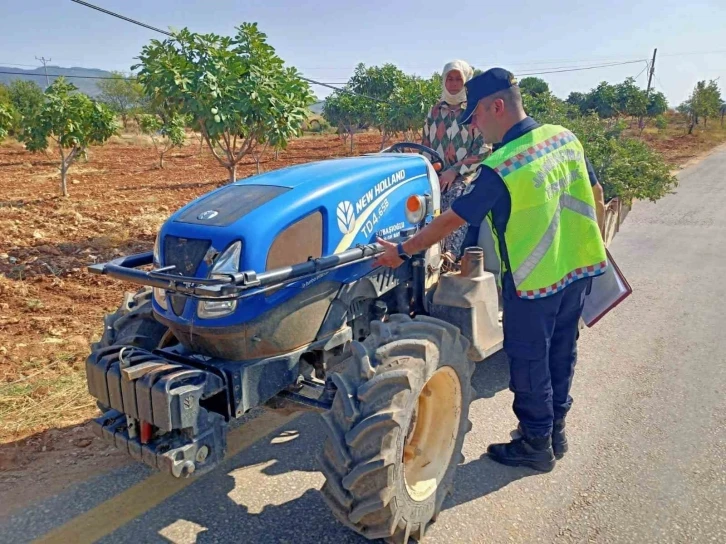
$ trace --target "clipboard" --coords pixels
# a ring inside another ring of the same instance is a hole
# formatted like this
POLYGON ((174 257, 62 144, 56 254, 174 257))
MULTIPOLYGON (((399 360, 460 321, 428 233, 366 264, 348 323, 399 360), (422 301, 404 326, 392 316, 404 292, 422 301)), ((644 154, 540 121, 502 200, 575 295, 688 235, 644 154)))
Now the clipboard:
POLYGON ((586 295, 582 315, 583 321, 588 328, 593 326, 626 298, 632 294, 632 288, 613 259, 611 253, 606 249, 608 265, 605 273, 592 279, 589 291, 586 295))

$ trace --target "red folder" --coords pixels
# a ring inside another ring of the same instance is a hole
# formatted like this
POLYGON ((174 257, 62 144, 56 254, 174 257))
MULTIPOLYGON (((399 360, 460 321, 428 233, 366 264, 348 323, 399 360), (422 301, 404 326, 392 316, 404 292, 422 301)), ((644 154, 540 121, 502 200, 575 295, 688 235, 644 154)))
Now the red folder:
POLYGON ((592 327, 601 319, 632 293, 632 289, 608 250, 606 250, 608 263, 607 269, 605 273, 592 279, 590 291, 586 295, 582 318, 586 326, 592 327))

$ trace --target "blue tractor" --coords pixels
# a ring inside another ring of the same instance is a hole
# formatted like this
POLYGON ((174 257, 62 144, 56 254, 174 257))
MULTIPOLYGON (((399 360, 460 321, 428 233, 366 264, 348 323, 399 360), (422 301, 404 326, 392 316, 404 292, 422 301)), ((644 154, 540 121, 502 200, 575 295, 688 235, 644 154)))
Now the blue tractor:
POLYGON ((366 537, 401 542, 422 538, 451 488, 466 432, 471 428, 467 413, 474 394, 470 382, 475 363, 502 347, 496 278, 482 269, 481 249, 468 250, 459 273, 442 273, 438 247, 417 255, 395 270, 373 266, 374 257, 383 250, 375 237, 398 241, 412 235, 440 212, 440 195, 437 172, 443 163, 434 150, 405 142, 376 154, 304 164, 266 173, 214 190, 175 212, 160 229, 153 251, 91 266, 91 271, 143 286, 136 294, 127 294, 119 310, 106 317, 104 333, 87 360, 87 385, 104 413, 93 422, 98 436, 139 461, 176 477, 203 474, 223 460, 228 425, 254 407, 294 406, 320 411, 328 433, 318 460, 326 481, 321 491, 339 521, 366 537))

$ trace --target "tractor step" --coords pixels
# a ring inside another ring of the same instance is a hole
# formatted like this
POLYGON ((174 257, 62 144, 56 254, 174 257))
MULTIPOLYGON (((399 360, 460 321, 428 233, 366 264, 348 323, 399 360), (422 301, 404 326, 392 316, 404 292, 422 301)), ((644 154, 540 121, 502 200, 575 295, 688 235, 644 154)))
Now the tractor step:
POLYGON ((111 445, 155 469, 180 477, 207 472, 225 457, 227 424, 224 416, 208 408, 226 402, 226 384, 220 376, 204 370, 166 359, 156 353, 133 347, 112 346, 92 352, 86 363, 87 377, 89 390, 106 412, 92 422, 95 434, 111 445))

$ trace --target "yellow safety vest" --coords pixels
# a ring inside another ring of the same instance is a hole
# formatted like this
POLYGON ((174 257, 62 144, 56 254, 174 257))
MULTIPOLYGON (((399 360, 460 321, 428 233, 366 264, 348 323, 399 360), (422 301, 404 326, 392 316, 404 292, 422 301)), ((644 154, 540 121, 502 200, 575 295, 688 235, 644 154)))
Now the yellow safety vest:
POLYGON ((504 237, 511 270, 518 296, 525 299, 536 299, 552 295, 576 280, 602 274, 607 266, 606 253, 597 222, 594 198, 589 181, 582 145, 570 131, 560 126, 544 125, 525 134, 501 147, 482 162, 502 177, 511 197, 511 212, 504 237))

